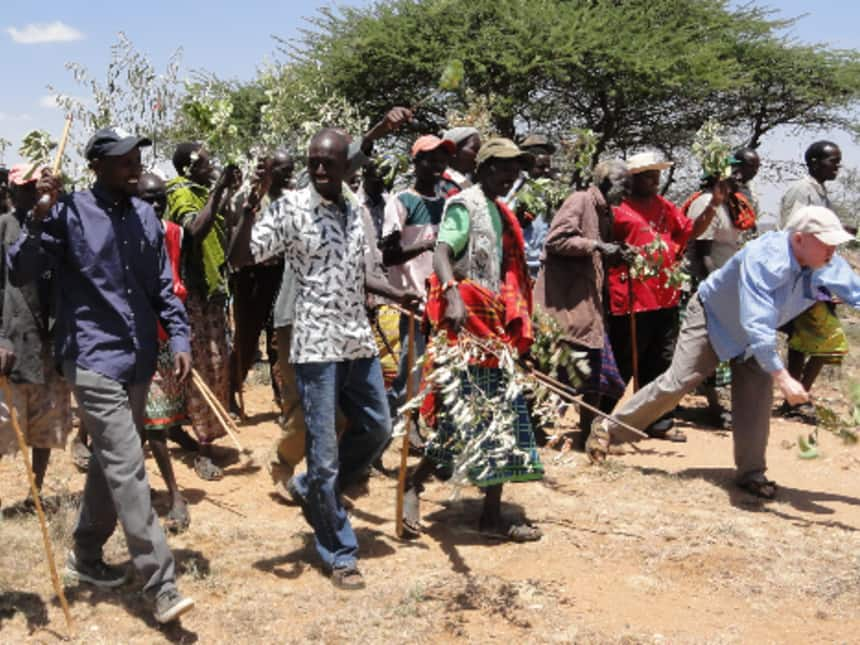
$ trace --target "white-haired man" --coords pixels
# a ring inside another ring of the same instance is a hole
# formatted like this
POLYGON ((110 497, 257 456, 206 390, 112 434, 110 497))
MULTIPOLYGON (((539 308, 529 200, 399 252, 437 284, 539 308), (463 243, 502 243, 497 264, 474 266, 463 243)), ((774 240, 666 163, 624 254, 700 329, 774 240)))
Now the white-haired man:
MULTIPOLYGON (((670 367, 654 381, 641 390, 617 411, 616 416, 620 421, 641 429, 675 406, 683 395, 691 391, 714 371, 720 360, 730 360, 732 369, 732 408, 734 451, 738 486, 754 495, 771 500, 776 495, 776 484, 765 477, 767 448, 774 381, 791 406, 809 399, 807 391, 785 368, 777 352, 777 329, 814 303, 817 289, 824 286, 853 308, 860 308, 860 278, 835 251, 838 245, 852 240, 853 236, 843 229, 835 213, 821 206, 807 206, 796 211, 783 231, 770 232, 749 243, 727 263, 704 281, 689 304, 670 367)), ((606 457, 610 435, 618 430, 611 422, 603 421, 593 427, 587 447, 588 454, 595 461, 606 457)))

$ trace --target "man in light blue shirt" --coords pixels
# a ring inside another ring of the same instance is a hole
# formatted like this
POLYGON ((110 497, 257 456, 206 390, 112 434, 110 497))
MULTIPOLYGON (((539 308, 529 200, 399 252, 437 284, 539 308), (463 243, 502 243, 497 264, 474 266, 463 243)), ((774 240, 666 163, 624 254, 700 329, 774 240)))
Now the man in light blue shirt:
MULTIPOLYGON (((732 407, 734 450, 738 485, 752 494, 769 499, 775 497, 776 485, 764 476, 774 381, 791 406, 808 401, 808 392, 786 370, 777 352, 777 329, 813 304, 817 289, 824 286, 850 306, 860 309, 860 278, 835 251, 837 246, 853 239, 830 209, 819 206, 806 206, 794 212, 784 231, 768 233, 748 244, 725 265, 706 279, 689 305, 670 368, 635 395, 616 412, 616 419, 642 430, 668 411, 714 371, 719 361, 730 360, 732 368, 732 407)), ((590 458, 595 461, 603 460, 608 452, 610 436, 623 437, 620 428, 606 420, 594 426, 586 448, 590 458)))

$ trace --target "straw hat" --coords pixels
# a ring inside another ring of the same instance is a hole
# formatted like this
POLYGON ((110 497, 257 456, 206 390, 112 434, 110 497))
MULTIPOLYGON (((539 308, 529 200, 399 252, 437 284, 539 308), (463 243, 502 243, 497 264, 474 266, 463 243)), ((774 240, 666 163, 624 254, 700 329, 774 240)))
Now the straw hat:
POLYGON ((659 153, 655 152, 644 152, 631 156, 626 160, 626 164, 630 172, 633 174, 654 170, 662 171, 673 166, 672 162, 663 160, 659 153))

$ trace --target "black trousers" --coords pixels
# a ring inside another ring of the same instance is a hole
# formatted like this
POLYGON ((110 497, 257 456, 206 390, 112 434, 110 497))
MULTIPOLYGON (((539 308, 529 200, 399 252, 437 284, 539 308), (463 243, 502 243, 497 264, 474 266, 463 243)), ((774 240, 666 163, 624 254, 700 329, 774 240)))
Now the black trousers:
MULTIPOLYGON (((671 363, 679 328, 679 307, 673 307, 653 311, 636 313, 636 344, 638 355, 638 375, 640 388, 653 381, 668 368, 671 363)), ((629 315, 610 315, 609 320, 609 334, 612 347, 620 373, 625 381, 630 381, 633 373, 633 342, 629 315)))

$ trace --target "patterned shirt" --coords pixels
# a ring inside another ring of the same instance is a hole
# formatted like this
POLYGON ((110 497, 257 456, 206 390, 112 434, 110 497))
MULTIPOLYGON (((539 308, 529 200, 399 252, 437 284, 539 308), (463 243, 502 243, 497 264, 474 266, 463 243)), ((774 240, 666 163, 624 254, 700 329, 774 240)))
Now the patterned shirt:
POLYGON ((344 208, 324 200, 310 184, 301 190, 290 192, 274 202, 257 220, 252 229, 250 249, 256 263, 282 254, 295 276, 295 304, 290 362, 297 363, 344 361, 375 356, 377 349, 365 308, 365 256, 367 244, 359 210, 352 200, 344 199, 344 208))

